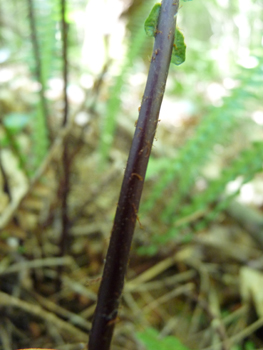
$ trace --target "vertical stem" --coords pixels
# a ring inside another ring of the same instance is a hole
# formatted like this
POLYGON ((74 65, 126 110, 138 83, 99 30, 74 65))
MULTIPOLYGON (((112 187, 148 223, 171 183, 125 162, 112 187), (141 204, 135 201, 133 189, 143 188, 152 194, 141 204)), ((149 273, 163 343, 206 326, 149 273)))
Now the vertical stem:
MULTIPOLYGON (((60 242, 60 256, 64 256, 66 254, 69 243, 69 227, 70 223, 68 209, 68 197, 70 189, 70 163, 69 144, 68 139, 69 138, 65 137, 64 142, 64 146, 62 154, 62 178, 60 186, 61 186, 61 222, 62 230, 60 242)), ((61 0, 61 22, 62 42, 63 64, 63 79, 64 85, 63 89, 64 111, 62 126, 65 127, 68 121, 68 98, 67 94, 68 76, 68 48, 67 37, 68 27, 66 21, 66 0, 61 0)), ((61 281, 61 274, 63 270, 63 266, 58 266, 58 283, 57 288, 60 289, 61 281)))
POLYGON ((49 134, 49 138, 51 137, 50 132, 51 134, 51 129, 49 123, 48 109, 46 100, 44 95, 45 87, 46 89, 44 82, 42 72, 42 65, 41 58, 37 36, 37 31, 35 19, 35 15, 33 5, 33 0, 27 0, 28 2, 29 16, 30 23, 31 37, 32 41, 35 60, 35 71, 36 77, 38 81, 41 85, 41 88, 39 92, 42 110, 45 121, 46 129, 47 130, 49 134))
POLYGON ((97 307, 96 308, 89 341, 89 350, 109 350, 114 328, 117 318, 118 309, 123 288, 125 275, 127 268, 131 243, 134 231, 145 175, 153 141, 157 126, 159 113, 165 89, 173 45, 176 20, 174 16, 178 12, 179 0, 163 0, 160 12, 158 27, 148 77, 137 124, 125 172, 115 217, 105 264, 102 280, 99 291, 97 307))

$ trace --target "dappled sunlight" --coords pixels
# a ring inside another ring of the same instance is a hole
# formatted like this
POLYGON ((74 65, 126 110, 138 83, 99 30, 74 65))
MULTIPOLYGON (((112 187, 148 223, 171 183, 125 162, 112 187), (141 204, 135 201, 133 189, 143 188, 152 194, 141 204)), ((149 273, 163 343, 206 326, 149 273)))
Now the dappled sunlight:
POLYGON ((262 324, 263 238, 263 107, 262 4, 260 0, 201 0, 183 1, 165 0, 155 5, 155 0, 14 0, 0 2, 0 302, 1 309, 0 350, 28 349, 87 350, 92 338, 94 350, 108 350, 96 342, 109 342, 115 326, 111 350, 254 350, 263 348, 262 324), (93 331, 98 318, 103 330, 93 331))
POLYGON ((83 66, 90 72, 97 75, 102 69, 108 58, 119 60, 122 58, 125 49, 123 42, 125 31, 125 22, 119 18, 123 10, 124 3, 119 0, 89 0, 86 9, 84 27, 85 34, 84 35, 84 41, 82 49, 82 60, 83 66))

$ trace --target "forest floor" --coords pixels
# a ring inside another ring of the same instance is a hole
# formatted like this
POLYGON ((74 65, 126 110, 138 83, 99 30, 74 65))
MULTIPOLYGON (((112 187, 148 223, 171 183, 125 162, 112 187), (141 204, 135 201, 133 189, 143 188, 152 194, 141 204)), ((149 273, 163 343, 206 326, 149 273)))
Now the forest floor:
MULTIPOLYGON (((96 136, 90 125, 84 129, 75 124, 59 135, 44 162, 28 187, 21 170, 14 170, 15 163, 10 162, 10 153, 3 154, 3 173, 8 175, 6 179, 2 176, 2 213, 0 217, 1 236, 0 241, 0 300, 1 310, 0 333, 0 349, 7 350, 32 347, 77 350, 86 348, 112 224, 121 183, 126 154, 118 149, 126 148, 132 134, 125 134, 124 126, 119 124, 118 145, 111 153, 107 168, 100 166, 94 145, 96 136), (63 142, 67 144, 72 158, 68 165, 70 184, 67 196, 66 227, 63 223, 62 202, 65 185, 63 171, 62 155, 64 151, 63 142)), ((155 211, 141 216, 135 232, 129 267, 111 350, 153 349, 146 347, 151 337, 148 333, 150 327, 158 330, 160 339, 173 335, 190 349, 250 350, 263 348, 263 316, 262 297, 263 283, 262 236, 263 220, 262 207, 252 206, 234 201, 220 215, 205 228, 194 233, 190 240, 180 236, 159 247, 153 255, 138 254, 138 247, 151 247, 151 235, 162 234, 165 228, 159 221, 155 211)), ((195 128, 195 122, 182 128, 177 138, 195 128)), ((155 339, 159 349, 163 349, 161 340, 155 339)), ((201 218, 190 219, 190 226, 201 218)), ((262 177, 258 177, 258 181, 262 182, 262 177)))

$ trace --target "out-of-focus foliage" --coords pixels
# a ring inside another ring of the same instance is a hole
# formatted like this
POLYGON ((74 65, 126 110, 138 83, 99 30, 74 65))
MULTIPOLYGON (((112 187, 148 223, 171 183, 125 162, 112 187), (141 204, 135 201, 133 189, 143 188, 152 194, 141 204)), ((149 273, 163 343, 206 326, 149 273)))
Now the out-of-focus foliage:
MULTIPOLYGON (((262 5, 261 0, 195 0, 182 2, 177 18, 178 26, 184 36, 187 47, 185 64, 178 67, 171 65, 155 143, 145 182, 145 189, 139 214, 142 225, 139 236, 135 234, 135 245, 140 240, 139 254, 152 255, 164 251, 173 252, 174 246, 192 239, 194 235, 210 225, 247 183, 262 172, 263 136, 263 119, 262 98, 263 94, 262 5)), ((95 49, 96 40, 83 44, 84 38, 96 37, 95 22, 101 27, 111 14, 103 12, 103 5, 94 17, 92 5, 99 1, 67 0, 67 13, 69 53, 69 87, 70 115, 76 117, 69 144, 72 148, 75 166, 70 178, 71 186, 69 205, 72 231, 84 232, 83 238, 73 236, 77 259, 85 265, 88 257, 94 275, 99 274, 100 262, 99 253, 89 256, 90 248, 85 235, 90 232, 100 249, 106 245, 110 230, 107 225, 112 217, 121 180, 148 71, 153 40, 147 38, 144 31, 144 22, 155 1, 100 0, 100 4, 121 5, 120 25, 123 29, 124 37, 115 48, 115 55, 110 54, 111 32, 106 30, 100 37, 105 56, 101 58, 95 49), (96 71, 84 59, 88 57, 104 63, 96 71), (88 27, 87 18, 94 21, 88 27)), ((63 93, 60 14, 59 0, 32 0, 36 28, 34 32, 39 47, 39 63, 34 47, 29 17, 29 2, 25 0, 0 1, 0 156, 7 150, 4 160, 11 154, 18 160, 8 174, 21 171, 29 178, 34 174, 49 151, 51 143, 60 131, 63 106, 63 93), (46 110, 40 93, 44 95, 47 106, 46 110), (40 66, 42 75, 36 74, 40 66)), ((40 229, 51 230, 52 241, 59 230, 59 220, 57 193, 60 156, 54 161, 55 177, 52 172, 42 183, 49 203, 42 211, 47 218, 42 227, 38 217, 35 227, 24 230, 22 238, 28 240, 27 231, 38 237, 40 229)), ((147 350, 173 348, 187 350, 176 337, 158 338, 157 331, 148 329, 137 337, 147 350)), ((19 245, 15 254, 28 253, 30 259, 41 256, 40 249, 36 253, 19 245)), ((245 341, 243 347, 236 345, 230 350, 255 349, 253 342, 245 341)), ((48 242, 46 254, 56 254, 57 245, 48 242)), ((161 317, 154 309, 155 327, 162 327, 161 317)), ((19 193, 19 181, 12 178, 11 184, 19 193)), ((81 309, 86 308, 87 295, 81 302, 81 309)), ((12 203, 5 192, 6 203, 12 203)), ((40 197, 41 207, 45 201, 40 197)))
MULTIPOLYGON (((259 107, 262 94, 262 64, 263 56, 260 31, 262 21, 259 15, 260 3, 256 1, 210 1, 201 1, 183 2, 178 15, 178 26, 184 35, 187 43, 186 61, 182 67, 171 67, 165 97, 172 101, 169 110, 161 111, 160 119, 171 113, 170 121, 181 117, 176 110, 176 102, 183 98, 191 109, 181 112, 189 117, 198 116, 198 123, 191 136, 178 146, 171 144, 163 154, 151 158, 147 175, 150 191, 146 192, 141 208, 142 215, 151 215, 151 211, 158 212, 158 220, 169 226, 166 233, 156 240, 166 242, 178 235, 178 223, 185 217, 199 211, 209 210, 210 205, 217 203, 209 215, 214 215, 227 199, 226 190, 228 183, 243 175, 240 186, 261 169, 257 159, 261 144, 252 145, 244 127, 245 123, 254 123, 250 117, 259 107), (218 170, 217 179, 208 179, 204 170, 216 157, 220 157, 217 150, 231 147, 231 137, 238 128, 244 136, 244 146, 233 156, 239 158, 238 162, 231 158, 224 171, 218 170), (197 184, 202 180, 205 184, 205 189, 200 190, 197 184), (250 162, 258 165, 249 167, 250 162), (164 193, 166 200, 162 202, 164 193)), ((54 106, 46 97, 48 109, 44 109, 43 102, 37 95, 40 89, 47 97, 50 82, 61 76, 61 35, 59 19, 60 7, 59 2, 32 0, 36 29, 35 34, 39 49, 41 76, 36 76, 37 59, 28 17, 29 3, 25 1, 1 4, 2 16, 1 31, 3 66, 19 62, 30 68, 31 73, 39 84, 31 95, 27 110, 16 110, 12 107, 5 111, 2 107, 5 132, 0 142, 4 146, 12 145, 26 172, 36 169, 47 153, 49 145, 48 120, 59 126, 58 111, 60 107, 54 106), (31 143, 30 150, 20 144, 20 137, 11 140, 9 131, 14 122, 13 115, 22 116, 12 132, 18 135, 29 131, 31 143), (13 18, 9 15, 19 9, 20 15, 16 23, 7 23, 5 18, 13 18)), ((120 119, 131 121, 135 119, 147 73, 153 40, 147 40, 144 30, 144 23, 154 1, 142 2, 136 1, 126 6, 122 19, 127 25, 124 43, 125 53, 117 64, 111 59, 105 64, 106 74, 102 69, 102 98, 98 99, 94 108, 98 114, 97 126, 100 131, 97 144, 101 162, 107 163, 111 150, 119 146, 117 140, 120 119)), ((79 82, 87 72, 85 65, 81 59, 80 39, 85 29, 85 16, 80 30, 77 15, 85 10, 86 3, 68 1, 69 43, 69 56, 73 66, 80 65, 71 69, 75 82, 79 82)), ((94 83, 98 77, 88 71, 88 78, 94 83)), ((94 93, 92 83, 85 93, 90 97, 94 93)), ((92 104, 87 97, 84 106, 92 104)), ((92 46, 88 54, 93 55, 92 46)), ((87 7, 91 12, 93 7, 87 7)), ((163 127, 161 122, 159 128, 163 127)))
POLYGON ((122 63, 119 74, 114 78, 113 83, 110 89, 110 97, 107 104, 106 112, 102 127, 100 149, 101 155, 104 160, 108 155, 113 142, 116 129, 116 125, 121 105, 121 101, 122 93, 126 86, 127 82, 128 74, 133 68, 134 64, 141 54, 144 44, 147 39, 144 32, 142 23, 143 23, 149 10, 149 5, 154 2, 152 0, 143 3, 133 16, 137 19, 131 28, 130 38, 128 40, 127 51, 122 63))
POLYGON ((188 348, 182 344, 180 340, 175 337, 171 336, 168 336, 161 339, 159 338, 159 334, 156 330, 152 328, 149 328, 143 332, 137 333, 137 338, 142 342, 145 347, 146 350, 156 350, 154 349, 163 350, 175 349, 178 350, 189 350, 189 348, 188 348))

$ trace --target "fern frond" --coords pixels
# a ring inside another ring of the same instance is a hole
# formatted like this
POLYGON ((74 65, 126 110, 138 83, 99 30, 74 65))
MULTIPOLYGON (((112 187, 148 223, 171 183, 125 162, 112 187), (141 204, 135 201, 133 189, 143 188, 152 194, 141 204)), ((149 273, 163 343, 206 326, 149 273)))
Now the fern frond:
POLYGON ((45 95, 47 88, 48 80, 57 69, 58 61, 61 66, 61 59, 58 54, 58 42, 56 39, 59 5, 58 0, 54 1, 28 0, 28 4, 30 20, 31 33, 34 56, 34 66, 35 76, 40 85, 39 98, 33 118, 32 125, 32 133, 33 153, 32 157, 33 161, 30 165, 35 169, 41 162, 47 153, 49 146, 50 133, 51 129, 49 120, 48 105, 45 95))
POLYGON ((177 191, 171 200, 167 202, 167 208, 163 215, 163 219, 166 220, 177 203, 188 193, 189 189, 193 184, 194 180, 208 159, 214 146, 218 142, 222 141, 222 137, 231 131, 231 130, 236 124, 236 119, 234 116, 226 115, 225 116, 218 113, 213 113, 206 117, 204 117, 196 131, 195 135, 183 146, 178 155, 167 163, 166 169, 162 169, 162 173, 158 182, 154 187, 150 195, 145 203, 142 207, 142 210, 148 211, 152 209, 158 199, 162 197, 164 190, 173 182, 177 182, 177 191))
POLYGON ((49 146, 49 142, 48 133, 45 122, 45 119, 43 115, 43 109, 41 105, 41 104, 40 100, 36 107, 32 120, 32 143, 34 146, 34 148, 32 156, 30 159, 30 164, 31 174, 34 175, 34 172, 42 162, 46 155, 48 151, 49 146))
MULTIPOLYGON (((158 210, 162 223, 168 224, 162 235, 153 235, 152 243, 148 250, 152 253, 157 251, 158 247, 174 239, 179 233, 188 238, 192 235, 193 222, 197 229, 204 228, 211 220, 215 219, 220 212, 225 209, 232 200, 239 192, 243 184, 251 180, 258 173, 262 171, 262 156, 263 146, 261 142, 252 144, 249 148, 244 148, 234 161, 225 169, 217 180, 211 181, 208 187, 203 193, 195 194, 194 186, 197 177, 202 176, 202 169, 211 155, 216 144, 225 144, 231 140, 231 131, 243 124, 245 112, 260 98, 259 80, 262 84, 262 70, 260 66, 241 75, 242 79, 239 86, 233 90, 231 95, 224 99, 224 104, 219 108, 214 108, 210 114, 203 118, 194 135, 181 149, 175 157, 159 164, 158 159, 154 176, 159 173, 159 177, 146 201, 142 206, 141 210, 145 212, 160 207, 159 203, 162 203, 162 208, 158 210), (242 179, 237 190, 229 195, 226 190, 228 184, 238 178, 242 179), (206 219, 200 220, 204 215, 206 219)), ((143 247, 142 253, 147 253, 147 248, 143 247)), ((154 164, 154 159, 150 161, 154 164)), ((148 173, 148 178, 152 175, 148 173)))
POLYGON ((191 239, 193 235, 193 225, 188 226, 197 220, 194 219, 199 217, 198 213, 204 213, 204 219, 200 220, 196 223, 194 225, 195 230, 203 229, 208 226, 211 221, 216 219, 219 213, 223 211, 239 193, 244 184, 252 180, 255 175, 263 171, 262 157, 263 151, 263 142, 256 142, 248 149, 246 149, 239 154, 236 160, 233 160, 231 164, 225 169, 223 171, 219 179, 212 181, 204 192, 194 197, 191 204, 182 206, 182 210, 177 210, 173 207, 174 211, 170 218, 169 227, 165 233, 151 236, 151 245, 148 247, 141 247, 138 251, 139 253, 151 255, 156 253, 160 245, 164 245, 173 240, 180 234, 183 235, 182 239, 185 240, 191 239), (238 188, 232 193, 227 193, 227 185, 232 181, 236 180, 237 178, 241 178, 238 188), (214 207, 210 206, 214 203, 216 203, 214 207))
MULTIPOLYGON (((255 69, 249 72, 250 80, 244 73, 244 78, 240 81, 240 85, 233 90, 230 96, 224 98, 224 104, 218 108, 213 108, 209 114, 203 118, 196 131, 194 136, 183 146, 176 157, 167 161, 166 168, 162 166, 162 171, 157 182, 147 200, 142 206, 142 210, 149 211, 156 205, 156 201, 162 197, 164 192, 172 184, 176 184, 176 193, 173 193, 172 197, 167 198, 166 207, 162 213, 161 219, 169 223, 169 218, 174 215, 174 209, 179 203, 182 205, 184 199, 190 192, 196 178, 201 172, 203 167, 213 152, 214 145, 219 144, 225 144, 235 127, 237 127, 243 119, 244 111, 248 109, 246 105, 258 97, 258 92, 255 88, 258 81, 258 76, 261 76, 260 67, 256 67, 255 69)), ((150 162, 155 162, 152 158, 150 162)))
POLYGON ((188 207, 185 211, 192 212, 200 209, 200 205, 208 207, 213 201, 217 201, 216 206, 209 212, 201 223, 202 226, 206 225, 215 218, 216 218, 219 213, 226 208, 232 199, 238 195, 243 185, 253 179, 256 174, 262 172, 263 168, 262 160, 263 148, 263 142, 254 142, 251 148, 245 150, 238 155, 237 159, 232 162, 230 166, 223 171, 219 179, 212 182, 206 191, 202 194, 194 198, 193 205, 188 207), (230 194, 226 193, 226 188, 229 183, 237 179, 240 178, 241 180, 236 190, 230 194))

